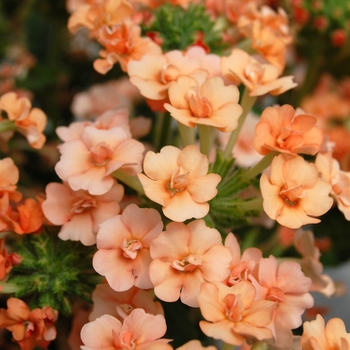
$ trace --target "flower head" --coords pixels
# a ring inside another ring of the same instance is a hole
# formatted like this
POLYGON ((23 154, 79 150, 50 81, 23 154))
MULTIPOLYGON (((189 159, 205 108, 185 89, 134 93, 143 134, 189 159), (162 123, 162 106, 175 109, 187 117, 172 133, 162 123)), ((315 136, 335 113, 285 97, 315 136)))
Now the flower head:
POLYGON ((163 214, 172 220, 181 222, 192 217, 197 218, 203 218, 209 211, 209 206, 208 201, 215 197, 217 193, 216 187, 222 178, 218 175, 213 173, 208 174, 209 161, 207 157, 199 152, 198 148, 194 145, 190 145, 181 150, 173 146, 166 146, 161 149, 160 153, 148 152, 145 157, 144 162, 144 169, 145 175, 138 174, 139 179, 145 191, 146 196, 155 202, 163 206, 163 214))
POLYGON ((263 205, 265 211, 268 216, 283 225, 290 228, 299 228, 303 225, 321 222, 316 217, 324 214, 330 209, 333 203, 333 199, 329 195, 331 190, 331 186, 319 178, 317 169, 315 165, 307 162, 300 156, 291 157, 286 155, 281 154, 273 160, 270 171, 270 177, 266 174, 262 175, 260 181, 261 192, 264 200, 263 205))

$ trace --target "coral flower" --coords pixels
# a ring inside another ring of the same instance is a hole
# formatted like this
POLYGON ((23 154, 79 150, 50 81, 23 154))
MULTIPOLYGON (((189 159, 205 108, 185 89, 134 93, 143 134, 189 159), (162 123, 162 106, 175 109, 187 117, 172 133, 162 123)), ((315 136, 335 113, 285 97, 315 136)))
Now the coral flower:
POLYGON ((150 280, 148 270, 151 259, 149 250, 151 241, 159 236, 162 230, 163 225, 160 215, 155 209, 143 208, 139 208, 135 204, 131 204, 124 209, 123 213, 108 220, 101 224, 97 236, 97 246, 98 250, 93 257, 93 268, 100 274, 105 276, 111 288, 117 291, 125 291, 134 286, 144 289, 152 288, 153 284, 150 280))
POLYGON ((254 301, 256 294, 254 286, 250 282, 243 281, 231 287, 226 286, 221 283, 202 283, 201 290, 198 300, 201 312, 206 321, 200 321, 200 328, 206 335, 221 340, 226 343, 234 345, 242 345, 245 340, 264 340, 272 338, 272 331, 266 327, 272 322, 275 306, 275 302, 266 300, 258 300, 254 301))
POLYGON ((164 316, 160 315, 152 315, 147 313, 143 310, 138 308, 134 310, 125 318, 123 324, 117 319, 109 315, 105 315, 85 325, 82 329, 81 334, 81 338, 84 344, 81 348, 83 350, 113 350, 126 349, 141 350, 152 349, 153 345, 159 344, 161 346, 154 348, 160 350, 165 350, 170 348, 167 344, 169 340, 159 338, 165 334, 166 330, 166 325, 164 316))
POLYGON ((222 78, 216 77, 207 79, 208 72, 202 71, 196 76, 197 80, 189 76, 181 76, 175 81, 171 82, 168 93, 169 95, 170 104, 163 105, 177 121, 189 127, 193 127, 197 124, 214 126, 219 130, 225 132, 233 131, 237 126, 239 117, 242 113, 242 107, 238 104, 239 94, 237 87, 233 85, 225 86, 222 78))
POLYGON ((0 242, 0 281, 5 279, 5 278, 12 268, 12 266, 20 264, 21 258, 18 254, 14 253, 9 254, 5 246, 5 239, 1 237, 0 242))
POLYGON ((1 197, 4 193, 8 193, 10 200, 17 202, 21 200, 22 194, 16 191, 17 186, 16 186, 19 179, 19 171, 11 158, 8 157, 0 160, 0 195, 1 197))
POLYGON ((298 156, 293 157, 281 154, 273 160, 270 171, 270 176, 263 174, 260 180, 260 186, 263 199, 263 204, 264 210, 269 217, 275 220, 282 225, 294 229, 299 228, 303 225, 321 222, 316 217, 324 214, 330 209, 333 203, 333 199, 329 195, 332 186, 318 178, 318 170, 314 164, 306 162, 302 157, 298 156))
POLYGON ((81 241, 85 245, 92 245, 96 243, 96 236, 100 224, 106 220, 118 214, 120 210, 119 204, 122 199, 124 192, 123 186, 114 182, 112 188, 106 193, 102 195, 92 195, 83 190, 73 191, 67 184, 51 183, 46 186, 46 199, 42 204, 42 208, 45 216, 49 221, 55 225, 62 225, 58 236, 63 240, 81 241))
POLYGON ((151 256, 153 260, 150 266, 150 278, 154 285, 154 291, 157 297, 164 301, 171 302, 176 301, 180 296, 183 303, 192 307, 198 307, 197 297, 199 293, 201 283, 208 281, 221 281, 228 277, 230 271, 229 266, 232 257, 230 251, 222 245, 220 233, 215 229, 206 226, 204 220, 195 220, 187 225, 180 223, 169 223, 165 231, 160 236, 151 243, 151 256))
POLYGON ((190 145, 181 150, 173 146, 166 146, 161 149, 160 153, 148 152, 145 157, 144 162, 144 169, 145 175, 138 174, 139 179, 145 191, 146 196, 163 207, 163 214, 172 220, 181 222, 191 218, 203 218, 209 211, 209 206, 208 201, 214 198, 217 193, 216 187, 222 178, 218 175, 213 173, 208 174, 209 161, 207 157, 199 152, 198 148, 194 145, 190 145))
POLYGON ((130 138, 122 127, 117 127, 107 130, 101 130, 91 126, 86 126, 81 134, 80 139, 74 139, 64 143, 58 147, 61 154, 61 159, 56 165, 55 169, 58 175, 63 181, 67 181, 70 187, 75 191, 82 189, 94 195, 101 195, 109 191, 112 187, 115 181, 111 174, 115 171, 119 169, 131 175, 141 170, 141 161, 143 157, 144 147, 142 143, 130 138))
POLYGON ((341 319, 337 318, 333 318, 329 320, 325 327, 325 322, 321 315, 317 315, 316 320, 309 322, 305 322, 303 326, 304 330, 300 340, 300 344, 303 350, 343 350, 350 348, 350 333, 347 333, 344 323, 341 319))
POLYGON ((323 131, 315 126, 317 122, 317 118, 313 116, 304 114, 297 114, 293 107, 289 105, 284 105, 280 107, 267 107, 262 114, 259 122, 256 127, 256 136, 254 140, 254 146, 259 153, 265 155, 274 150, 283 153, 295 154, 298 153, 314 155, 320 151, 324 137, 323 131))
POLYGON ((230 56, 221 58, 221 64, 222 74, 227 78, 236 83, 243 83, 250 92, 250 96, 260 96, 269 93, 273 95, 278 95, 296 86, 297 84, 293 82, 293 76, 287 76, 279 78, 280 73, 276 67, 271 64, 263 64, 258 61, 241 49, 233 49, 230 56))
POLYGON ((29 99, 25 97, 18 97, 16 93, 10 92, 0 97, 0 110, 6 111, 8 119, 15 122, 16 126, 16 130, 25 136, 30 146, 36 149, 41 149, 47 139, 43 133, 47 123, 47 118, 43 111, 37 108, 31 108, 31 103, 29 99))
POLYGON ((14 341, 18 342, 22 350, 31 350, 38 346, 38 347, 46 349, 50 342, 56 338, 56 329, 54 324, 58 317, 58 312, 50 307, 44 307, 41 309, 30 310, 28 306, 21 300, 16 298, 9 298, 7 302, 8 310, 0 309, 0 328, 5 328, 12 332, 12 334, 14 341))

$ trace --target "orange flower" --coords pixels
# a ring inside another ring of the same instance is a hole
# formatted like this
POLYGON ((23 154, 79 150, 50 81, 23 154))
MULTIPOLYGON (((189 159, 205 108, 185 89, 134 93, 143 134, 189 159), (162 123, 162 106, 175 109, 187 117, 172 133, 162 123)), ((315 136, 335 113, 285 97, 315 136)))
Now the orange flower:
POLYGON ((15 253, 8 254, 7 250, 5 246, 5 239, 3 238, 1 239, 0 240, 0 280, 3 280, 6 276, 11 270, 13 265, 17 265, 20 263, 21 259, 19 255, 15 253))
POLYGON ((10 200, 17 202, 21 200, 22 194, 16 191, 17 186, 16 185, 19 179, 19 171, 11 158, 8 157, 0 160, 0 196, 3 196, 4 193, 8 193, 10 200))
POLYGON ((144 189, 146 196, 163 207, 163 214, 174 221, 181 222, 191 218, 203 218, 209 211, 209 206, 208 201, 215 197, 217 193, 216 187, 222 178, 218 175, 213 173, 208 174, 209 161, 207 157, 199 152, 198 148, 194 145, 190 145, 181 150, 172 146, 166 146, 161 149, 160 153, 148 152, 145 157, 144 162, 144 169, 145 175, 138 174, 139 179, 144 189))
POLYGON ((233 49, 230 56, 226 57, 222 57, 221 62, 222 74, 235 83, 243 83, 250 92, 250 96, 260 96, 269 93, 273 95, 278 95, 296 86, 297 84, 293 82, 293 76, 287 76, 279 78, 279 70, 272 64, 261 63, 244 51, 240 49, 233 49))
POLYGON ((318 171, 315 165, 307 162, 301 156, 289 157, 291 156, 281 154, 274 159, 271 166, 270 175, 262 174, 260 181, 260 186, 263 199, 263 204, 264 210, 270 218, 287 227, 295 229, 307 224, 318 223, 321 221, 315 217, 325 214, 333 205, 333 200, 329 195, 332 186, 318 178, 318 171))
POLYGON ((15 298, 9 298, 7 302, 8 310, 0 309, 0 328, 5 328, 12 332, 13 338, 14 341, 18 342, 22 350, 31 350, 38 346, 46 349, 50 342, 56 338, 56 330, 54 323, 58 317, 58 312, 50 307, 44 307, 41 309, 38 308, 31 311, 27 305, 22 300, 15 298))
POLYGON ((276 302, 265 300, 255 300, 256 294, 254 286, 250 282, 242 281, 231 287, 225 286, 224 284, 215 282, 211 283, 206 282, 201 285, 201 291, 198 297, 198 301, 202 315, 206 321, 200 321, 200 329, 208 336, 222 340, 226 343, 234 345, 242 345, 245 339, 252 340, 263 340, 272 338, 272 331, 266 327, 272 322, 276 302))
POLYGON ((323 131, 315 126, 317 122, 317 118, 310 115, 302 114, 297 114, 293 107, 289 105, 284 105, 280 107, 267 107, 262 114, 259 122, 256 127, 256 136, 254 140, 254 146, 259 153, 265 155, 269 153, 273 150, 285 153, 294 154, 298 153, 314 155, 320 151, 324 137, 323 131))
MULTIPOLYGON (((16 125, 16 130, 25 136, 30 146, 36 149, 40 149, 45 144, 46 138, 43 133, 47 122, 47 118, 43 111, 37 108, 31 108, 31 103, 29 99, 25 97, 18 97, 16 93, 10 92, 0 97, 0 110, 6 111, 8 119, 14 121, 16 125)), ((9 137, 13 137, 11 133, 9 137)))
POLYGON ((194 128, 196 124, 201 125, 208 125, 216 127, 219 131, 228 132, 233 131, 237 126, 239 117, 242 113, 242 107, 238 104, 239 92, 235 85, 225 86, 223 81, 220 77, 216 77, 207 79, 207 71, 200 71, 197 75, 198 81, 190 76, 181 76, 169 85, 169 94, 170 104, 165 104, 164 106, 176 120, 185 125, 194 128))
POLYGON ((140 60, 144 55, 149 53, 154 54, 161 54, 161 48, 149 38, 145 37, 141 37, 141 27, 130 20, 126 20, 111 27, 106 26, 100 29, 98 40, 105 48, 99 52, 102 58, 94 61, 94 67, 100 74, 106 74, 113 66, 117 62, 119 62, 123 71, 127 71, 127 63, 131 60, 140 60))
POLYGON ((98 31, 103 25, 112 26, 121 22, 132 14, 132 4, 127 0, 103 0, 101 1, 93 0, 77 7, 75 11, 68 20, 68 28, 73 34, 79 29, 84 27, 90 30, 90 37, 98 37, 98 31))
POLYGON ((303 334, 300 340, 300 345, 303 350, 333 350, 350 349, 350 333, 347 333, 344 323, 341 319, 337 318, 333 318, 329 320, 325 327, 325 322, 321 315, 317 315, 316 320, 309 322, 304 322, 303 326, 304 330, 303 334))

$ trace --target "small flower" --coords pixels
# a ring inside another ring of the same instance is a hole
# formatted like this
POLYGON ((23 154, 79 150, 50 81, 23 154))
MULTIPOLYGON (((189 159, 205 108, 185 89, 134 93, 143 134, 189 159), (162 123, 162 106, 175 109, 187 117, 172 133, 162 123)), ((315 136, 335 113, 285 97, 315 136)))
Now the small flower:
POLYGON ((85 325, 82 329, 81 334, 81 338, 84 344, 81 348, 83 350, 101 350, 106 349, 111 350, 128 349, 139 350, 151 348, 155 345, 159 344, 161 346, 154 348, 158 350, 167 350, 172 348, 167 344, 169 340, 165 339, 158 339, 166 333, 166 325, 164 316, 160 315, 152 315, 147 313, 143 310, 139 308, 134 310, 126 317, 122 323, 117 319, 109 315, 104 315, 85 325))
POLYGON ((185 125, 191 127, 197 125, 208 125, 216 127, 219 131, 228 132, 232 131, 237 127, 239 118, 242 113, 242 107, 238 104, 239 94, 237 87, 233 85, 225 86, 222 78, 219 77, 207 78, 208 73, 204 70, 197 73, 197 79, 189 76, 181 76, 169 85, 169 96, 170 104, 165 104, 164 106, 176 120, 185 125))
POLYGON ((160 153, 148 152, 145 157, 144 162, 144 169, 145 175, 138 174, 139 179, 145 191, 146 196, 163 207, 163 214, 174 221, 182 222, 190 218, 203 218, 209 211, 209 206, 208 201, 215 197, 217 193, 216 187, 222 178, 218 175, 213 173, 208 174, 209 161, 207 157, 199 152, 198 148, 194 145, 190 145, 181 150, 173 146, 166 146, 161 149, 160 153))
POLYGON ((291 156, 281 154, 273 159, 270 171, 270 175, 262 174, 260 181, 260 186, 263 199, 263 204, 264 210, 270 218, 287 227, 296 229, 303 225, 321 222, 316 217, 324 214, 330 209, 333 203, 333 199, 329 195, 332 186, 318 178, 318 171, 315 165, 307 162, 301 156, 289 157, 291 156))
POLYGON ((195 220, 187 225, 180 223, 172 223, 168 224, 166 231, 161 233, 158 238, 151 242, 151 256, 153 260, 149 270, 151 280, 154 285, 154 291, 159 299, 169 302, 175 301, 180 297, 183 303, 192 307, 198 307, 197 299, 200 289, 201 282, 210 281, 221 281, 228 277, 230 271, 229 265, 232 258, 229 250, 222 245, 220 233, 216 229, 208 228, 203 220, 195 220))
POLYGON ((315 126, 317 122, 317 118, 313 116, 302 113, 297 114, 293 107, 289 105, 284 105, 280 107, 267 107, 262 114, 259 122, 256 127, 256 135, 254 141, 255 150, 264 156, 273 150, 283 153, 294 154, 298 153, 314 155, 320 151, 324 138, 324 132, 315 126))
POLYGON ((243 281, 231 287, 226 286, 220 282, 212 283, 205 282, 201 286, 201 291, 198 297, 198 301, 202 315, 206 321, 200 321, 200 328, 206 335, 216 339, 220 339, 226 343, 234 345, 242 345, 245 340, 264 340, 272 338, 272 331, 266 327, 272 322, 275 306, 275 302, 267 300, 255 300, 256 293, 253 285, 250 282, 243 281))
POLYGON ((153 284, 150 280, 148 270, 151 259, 149 249, 152 240, 158 237, 162 230, 163 225, 160 215, 155 209, 143 208, 139 208, 135 204, 131 204, 124 209, 123 213, 107 220, 102 223, 97 234, 97 246, 98 250, 93 257, 93 268, 100 274, 105 276, 112 289, 119 292, 128 290, 134 285, 143 289, 152 288, 153 284))

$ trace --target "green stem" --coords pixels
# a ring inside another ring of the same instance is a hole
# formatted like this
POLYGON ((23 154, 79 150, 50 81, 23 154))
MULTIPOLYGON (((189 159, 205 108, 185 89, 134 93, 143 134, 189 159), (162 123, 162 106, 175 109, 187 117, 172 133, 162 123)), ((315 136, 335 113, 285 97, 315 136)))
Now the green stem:
POLYGON ((210 152, 212 144, 212 127, 207 125, 198 125, 198 129, 200 144, 200 152, 208 157, 210 152))
POLYGON ((240 203, 240 207, 245 211, 252 211, 261 210, 262 208, 263 199, 261 198, 255 198, 250 200, 244 201, 240 203))
POLYGON ((9 294, 16 293, 18 290, 19 289, 17 284, 13 283, 5 282, 0 282, 0 293, 5 294, 9 294))
POLYGON ((256 165, 249 169, 245 171, 242 175, 245 179, 250 180, 254 178, 269 166, 272 162, 275 156, 278 155, 278 152, 272 151, 259 161, 256 165))
POLYGON ((5 120, 1 122, 0 123, 0 133, 8 131, 14 131, 16 128, 16 123, 14 121, 10 120, 5 120))
POLYGON ((232 151, 238 138, 241 129, 248 114, 255 102, 257 97, 255 96, 250 96, 249 94, 249 90, 245 87, 240 103, 243 109, 242 115, 239 118, 237 128, 232 132, 229 140, 224 152, 224 156, 227 160, 228 159, 232 157, 232 151))
POLYGON ((193 128, 191 128, 183 124, 179 123, 177 124, 182 144, 183 147, 187 147, 186 146, 191 144, 195 144, 195 129, 193 128))
POLYGON ((222 343, 222 350, 234 350, 234 346, 230 344, 223 342, 222 343))
POLYGON ((266 350, 268 349, 268 345, 264 342, 258 341, 254 343, 251 349, 252 350, 266 350))
POLYGON ((156 117, 156 121, 154 134, 154 138, 153 143, 156 150, 160 150, 161 148, 167 144, 169 144, 169 140, 171 133, 171 121, 172 119, 169 113, 159 112, 156 117))
POLYGON ((137 176, 132 176, 125 173, 119 169, 112 173, 112 176, 119 180, 129 187, 136 191, 137 192, 142 195, 144 194, 144 191, 142 186, 137 176))

